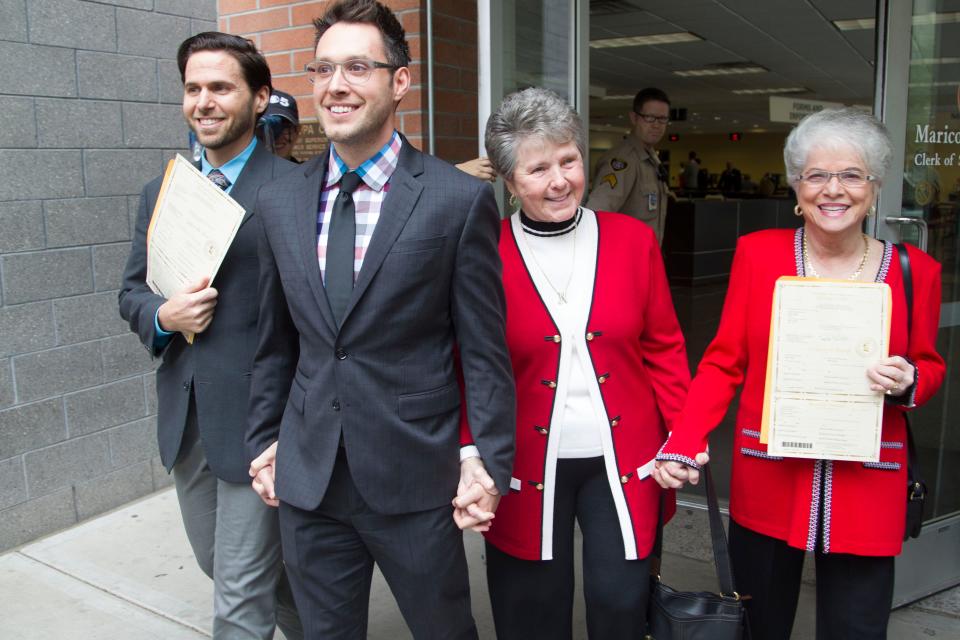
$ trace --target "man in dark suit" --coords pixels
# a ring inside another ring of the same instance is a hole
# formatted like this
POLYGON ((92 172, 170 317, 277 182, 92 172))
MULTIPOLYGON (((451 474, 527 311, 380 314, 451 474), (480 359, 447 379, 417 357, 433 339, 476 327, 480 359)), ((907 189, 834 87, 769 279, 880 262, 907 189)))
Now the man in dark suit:
POLYGON ((308 638, 365 638, 370 584, 374 562, 379 565, 415 638, 475 638, 462 536, 450 516, 459 473, 464 488, 487 471, 492 479, 477 519, 485 519, 496 506, 495 493, 508 491, 513 454, 514 390, 504 331, 504 300, 497 247, 499 218, 490 186, 415 148, 395 130, 395 109, 410 86, 409 53, 403 29, 389 9, 372 0, 351 0, 334 4, 316 23, 316 61, 307 65, 319 117, 332 149, 260 190, 255 211, 265 231, 261 247, 259 342, 254 363, 248 441, 254 488, 271 504, 279 503, 284 558, 308 638), (461 400, 472 432, 473 448, 458 451, 461 400), (457 350, 464 378, 462 401, 454 357, 457 350))
POLYGON ((163 358, 156 376, 158 400, 158 436, 161 460, 173 476, 186 532, 201 569, 214 580, 213 638, 272 638, 278 623, 289 640, 302 637, 287 580, 283 574, 276 511, 268 507, 249 489, 244 439, 250 371, 256 342, 258 225, 250 220, 258 187, 297 166, 273 155, 253 138, 257 116, 265 110, 272 86, 266 61, 249 40, 212 31, 188 38, 178 49, 178 63, 184 85, 183 114, 205 150, 197 167, 248 211, 216 277, 216 290, 204 280, 167 299, 153 293, 145 282, 147 255, 146 232, 161 183, 161 177, 147 184, 141 195, 136 230, 119 297, 120 313, 153 356, 163 358), (185 340, 184 333, 196 333, 192 346, 185 340))

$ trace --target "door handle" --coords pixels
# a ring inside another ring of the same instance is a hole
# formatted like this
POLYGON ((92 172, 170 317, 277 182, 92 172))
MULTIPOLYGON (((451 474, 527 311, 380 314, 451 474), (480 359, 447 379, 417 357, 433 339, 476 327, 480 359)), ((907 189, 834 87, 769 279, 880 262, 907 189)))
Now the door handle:
POLYGON ((926 221, 922 218, 912 217, 886 216, 884 219, 887 225, 905 226, 910 225, 918 227, 919 238, 918 239, 919 248, 925 252, 927 251, 928 241, 928 226, 926 221))

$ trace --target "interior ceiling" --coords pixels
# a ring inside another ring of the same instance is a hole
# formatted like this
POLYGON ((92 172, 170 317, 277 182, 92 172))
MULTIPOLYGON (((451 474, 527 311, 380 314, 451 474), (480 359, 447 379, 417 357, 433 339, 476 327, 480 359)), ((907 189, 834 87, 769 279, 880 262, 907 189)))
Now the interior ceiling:
MULTIPOLYGON (((875 44, 873 28, 842 32, 833 25, 834 20, 875 18, 875 0, 656 0, 591 0, 590 40, 681 32, 695 33, 702 41, 664 45, 590 49, 590 94, 601 93, 607 96, 631 96, 644 86, 658 86, 670 96, 673 106, 687 108, 687 122, 674 122, 669 131, 695 133, 790 129, 790 124, 769 123, 769 95, 736 95, 732 90, 801 87, 807 91, 788 94, 792 97, 866 105, 873 105, 875 44), (769 71, 746 75, 679 77, 673 71, 703 68, 732 63, 760 65, 769 71)), ((629 127, 627 115, 631 106, 631 98, 603 99, 595 96, 590 99, 590 127, 629 127)))

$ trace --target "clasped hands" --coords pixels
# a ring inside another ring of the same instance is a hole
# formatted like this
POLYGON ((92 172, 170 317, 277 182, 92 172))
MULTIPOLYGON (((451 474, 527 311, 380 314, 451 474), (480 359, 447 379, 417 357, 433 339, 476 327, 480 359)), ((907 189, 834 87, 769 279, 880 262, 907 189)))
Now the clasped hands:
POLYGON ((460 529, 470 529, 477 532, 483 532, 489 530, 501 497, 493 480, 487 472, 480 457, 471 456, 461 461, 460 476, 456 497, 452 501, 454 509, 453 517, 455 522, 460 529))

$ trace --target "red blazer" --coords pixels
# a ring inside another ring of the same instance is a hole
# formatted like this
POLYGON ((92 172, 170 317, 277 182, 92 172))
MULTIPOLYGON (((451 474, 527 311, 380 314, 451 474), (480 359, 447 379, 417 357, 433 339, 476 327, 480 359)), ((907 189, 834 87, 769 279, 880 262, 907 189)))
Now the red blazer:
MULTIPOLYGON (((674 310, 656 237, 648 226, 623 214, 597 213, 598 243, 592 303, 586 331, 577 344, 590 356, 605 409, 612 447, 605 446, 609 481, 618 507, 627 558, 646 558, 653 545, 662 489, 640 469, 655 456, 683 402, 689 382, 689 371, 683 339, 674 310)), ((552 540, 552 521, 544 522, 543 516, 555 457, 548 459, 558 369, 561 350, 559 331, 535 287, 520 252, 510 219, 504 221, 500 244, 507 309, 507 336, 518 398, 516 450, 511 491, 502 498, 487 539, 499 549, 514 556, 530 560, 551 559, 543 540, 552 540)), ((675 507, 673 492, 666 494, 668 519, 675 507)))
MULTIPOLYGON (((759 441, 774 281, 780 276, 801 274, 799 233, 792 230, 769 230, 742 236, 738 243, 719 329, 700 363, 683 410, 659 458, 687 461, 705 448, 708 433, 721 421, 738 387, 742 385, 734 445, 730 506, 731 517, 744 527, 787 542, 792 547, 814 550, 818 529, 822 529, 824 551, 886 557, 900 553, 905 519, 906 450, 904 406, 889 403, 884 412, 880 463, 870 463, 772 458, 759 441), (820 510, 821 485, 825 489, 823 514, 820 510)), ((891 286, 893 299, 890 353, 905 355, 916 364, 918 375, 914 399, 916 406, 924 403, 938 390, 944 375, 944 361, 935 349, 941 298, 940 265, 921 250, 909 247, 914 289, 912 334, 908 337, 902 275, 895 248, 887 244, 879 278, 891 286)))

